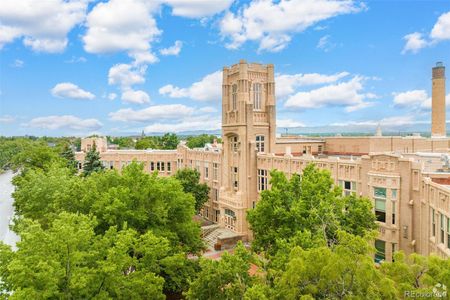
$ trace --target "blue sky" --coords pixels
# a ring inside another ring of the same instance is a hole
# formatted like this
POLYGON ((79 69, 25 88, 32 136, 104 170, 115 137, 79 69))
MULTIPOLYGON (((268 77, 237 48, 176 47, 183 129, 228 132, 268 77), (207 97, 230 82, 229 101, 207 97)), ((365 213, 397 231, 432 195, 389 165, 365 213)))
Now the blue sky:
POLYGON ((279 127, 314 126, 374 126, 379 123, 383 126, 400 127, 413 124, 428 124, 430 119, 431 67, 439 60, 450 66, 450 0, 422 1, 283 0, 279 1, 201 0, 119 0, 99 1, 77 0, 3 0, 0 8, 0 135, 84 135, 95 133, 118 135, 136 133, 220 129, 221 68, 245 59, 250 62, 271 63, 275 64, 277 97, 277 121, 279 127))

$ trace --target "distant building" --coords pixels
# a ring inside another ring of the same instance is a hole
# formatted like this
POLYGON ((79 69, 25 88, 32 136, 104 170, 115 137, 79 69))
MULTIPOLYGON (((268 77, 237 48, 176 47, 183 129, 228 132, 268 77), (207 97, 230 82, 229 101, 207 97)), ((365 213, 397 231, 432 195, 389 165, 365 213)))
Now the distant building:
POLYGON ((77 159, 82 162, 94 139, 104 164, 107 168, 119 170, 134 160, 144 163, 146 172, 158 171, 161 176, 173 175, 178 168, 196 168, 201 174, 201 180, 211 187, 210 199, 204 206, 201 212, 205 218, 236 233, 244 240, 252 238, 246 218, 247 211, 255 206, 258 201, 260 192, 270 188, 270 170, 278 169, 290 176, 295 173, 300 173, 310 163, 314 163, 317 167, 329 170, 336 184, 342 187, 344 195, 354 193, 372 199, 379 226, 379 235, 375 243, 377 251, 376 260, 392 260, 393 251, 402 250, 407 254, 415 252, 426 255, 433 253, 446 257, 450 257, 450 174, 449 161, 450 139, 445 136, 445 83, 445 70, 442 64, 433 69, 432 139, 419 136, 383 136, 380 128, 374 136, 352 137, 336 136, 320 138, 309 138, 290 136, 276 137, 276 107, 274 73, 274 66, 241 62, 223 69, 222 102, 222 144, 212 144, 200 149, 190 149, 184 144, 180 144, 176 150, 107 150, 106 139, 99 138, 83 139, 81 152, 77 153, 77 159))

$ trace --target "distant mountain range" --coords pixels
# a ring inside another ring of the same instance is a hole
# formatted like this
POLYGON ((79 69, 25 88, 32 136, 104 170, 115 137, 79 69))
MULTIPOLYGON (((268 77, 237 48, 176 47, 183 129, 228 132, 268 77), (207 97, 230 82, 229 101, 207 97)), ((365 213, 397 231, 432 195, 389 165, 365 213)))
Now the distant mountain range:
MULTIPOLYGON (((354 125, 337 125, 294 127, 287 128, 279 127, 277 129, 277 133, 282 134, 316 135, 321 135, 326 136, 339 134, 348 135, 374 135, 377 129, 377 126, 371 125, 363 125, 358 124, 354 125)), ((410 135, 414 133, 419 133, 423 136, 430 136, 430 124, 410 124, 408 125, 397 125, 381 126, 381 128, 383 135, 410 135)), ((221 135, 221 130, 198 130, 196 131, 188 131, 178 132, 177 134, 182 136, 206 134, 221 135)), ((146 135, 162 135, 162 133, 146 133, 146 135)), ((448 126, 446 131, 450 132, 450 126, 448 126)))

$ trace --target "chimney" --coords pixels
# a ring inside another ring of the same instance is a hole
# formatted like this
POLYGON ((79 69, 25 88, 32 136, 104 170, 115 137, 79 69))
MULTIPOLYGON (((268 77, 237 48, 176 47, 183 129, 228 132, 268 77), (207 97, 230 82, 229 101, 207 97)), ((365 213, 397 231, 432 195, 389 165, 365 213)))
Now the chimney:
POLYGON ((442 62, 437 62, 435 67, 432 68, 432 126, 431 131, 432 137, 446 137, 446 114, 445 91, 445 67, 442 62))

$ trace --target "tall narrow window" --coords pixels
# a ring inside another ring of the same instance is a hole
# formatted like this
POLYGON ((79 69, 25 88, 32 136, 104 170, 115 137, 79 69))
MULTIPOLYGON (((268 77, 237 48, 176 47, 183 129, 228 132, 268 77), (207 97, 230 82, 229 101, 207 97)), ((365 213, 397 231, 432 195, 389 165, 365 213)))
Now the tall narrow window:
POLYGON ((236 110, 237 108, 237 86, 238 85, 234 84, 232 86, 232 110, 236 110))
POLYGON ((443 245, 444 243, 444 238, 445 228, 444 230, 445 226, 445 217, 441 212, 440 214, 440 241, 443 245))
POLYGON ((218 179, 218 165, 217 163, 213 163, 213 180, 217 181, 218 179))
POLYGON ((265 151, 265 137, 262 135, 257 135, 256 138, 256 147, 258 152, 264 153, 265 151))
POLYGON ((377 220, 377 221, 385 223, 386 221, 386 188, 376 187, 374 189, 375 208, 375 212, 377 220))
POLYGON ((396 223, 396 201, 392 200, 394 201, 391 201, 392 207, 392 224, 395 225, 396 223))
POLYGON ((209 165, 206 161, 204 167, 204 178, 207 179, 209 178, 209 165))
POLYGON ((376 252, 375 255, 375 262, 379 263, 384 260, 385 260, 385 241, 380 240, 376 240, 375 243, 376 252))
POLYGON ((236 167, 231 167, 231 175, 232 185, 235 190, 237 190, 239 186, 238 185, 238 168, 236 167))
POLYGON ((262 96, 261 95, 261 84, 259 83, 253 83, 253 104, 254 110, 261 110, 261 101, 262 96))
POLYGON ((432 207, 431 209, 431 213, 432 225, 432 237, 435 237, 436 233, 436 224, 435 215, 435 211, 432 207))
POLYGON ((267 170, 260 169, 259 168, 257 172, 258 182, 258 191, 262 191, 267 189, 267 185, 268 181, 267 172, 268 174, 267 170))
POLYGON ((450 218, 447 218, 447 248, 449 248, 450 250, 450 218))
POLYGON ((234 136, 230 138, 231 145, 232 151, 233 152, 235 153, 238 152, 239 147, 238 138, 237 136, 234 136))
POLYGON ((171 162, 167 162, 167 172, 170 173, 171 171, 171 162))

